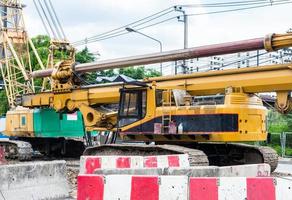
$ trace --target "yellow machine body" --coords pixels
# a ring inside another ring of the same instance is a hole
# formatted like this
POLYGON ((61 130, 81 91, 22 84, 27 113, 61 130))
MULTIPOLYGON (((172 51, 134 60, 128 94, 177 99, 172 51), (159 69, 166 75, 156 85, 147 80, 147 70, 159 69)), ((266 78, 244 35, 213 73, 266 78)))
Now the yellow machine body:
POLYGON ((32 137, 34 136, 33 117, 33 110, 31 109, 21 107, 17 107, 17 108, 13 110, 9 110, 6 114, 6 127, 4 132, 6 136, 26 137, 32 137))
POLYGON ((233 92, 225 95, 223 104, 219 105, 189 105, 188 96, 184 97, 185 101, 178 106, 176 105, 178 102, 173 101, 159 95, 156 93, 168 93, 171 97, 172 90, 164 90, 153 88, 142 89, 133 88, 122 91, 122 97, 125 96, 123 100, 121 99, 119 115, 119 123, 121 137, 126 140, 155 141, 180 141, 187 142, 191 141, 202 142, 228 142, 251 141, 262 141, 266 140, 267 134, 266 123, 267 109, 263 106, 262 102, 258 97, 242 93, 237 93, 233 92), (129 102, 132 100, 137 100, 140 99, 141 103, 129 102), (139 90, 143 93, 142 98, 138 97, 139 90), (133 96, 137 94, 137 98, 133 96))

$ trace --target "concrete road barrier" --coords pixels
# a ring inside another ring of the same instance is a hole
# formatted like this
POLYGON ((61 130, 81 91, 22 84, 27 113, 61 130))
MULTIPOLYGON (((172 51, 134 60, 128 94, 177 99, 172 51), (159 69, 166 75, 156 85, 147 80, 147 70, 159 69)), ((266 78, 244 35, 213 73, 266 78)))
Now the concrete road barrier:
POLYGON ((186 176, 143 176, 121 175, 111 175, 105 176, 89 174, 78 175, 78 200, 96 199, 101 200, 111 200, 115 199, 126 200, 139 200, 143 199, 152 200, 191 200, 204 199, 208 200, 219 199, 248 199, 281 200, 286 200, 292 196, 292 179, 286 178, 258 177, 254 178, 238 177, 193 177, 189 178, 186 176))
POLYGON ((24 163, 9 165, 0 165, 0 200, 25 200, 32 199, 36 200, 49 199, 58 199, 65 198, 69 197, 69 187, 66 178, 66 165, 65 161, 50 161, 46 162, 42 161, 43 162, 34 162, 24 163))
POLYGON ((190 166, 187 154, 179 154, 175 155, 170 155, 152 156, 148 156, 142 157, 144 156, 82 156, 80 162, 80 174, 89 174, 93 173, 96 169, 132 169, 151 168, 155 168, 178 167, 188 167, 190 166))
POLYGON ((166 175, 185 175, 191 177, 263 177, 270 176, 270 166, 267 164, 252 164, 248 165, 239 165, 222 167, 212 166, 199 166, 195 167, 177 168, 170 168, 166 170, 167 174, 163 174, 166 175))
POLYGON ((92 173, 102 175, 135 175, 174 175, 178 176, 199 177, 265 177, 270 176, 270 166, 267 164, 253 164, 249 165, 241 165, 224 167, 208 166, 186 167, 178 167, 156 168, 142 168, 120 169, 97 169, 92 173))

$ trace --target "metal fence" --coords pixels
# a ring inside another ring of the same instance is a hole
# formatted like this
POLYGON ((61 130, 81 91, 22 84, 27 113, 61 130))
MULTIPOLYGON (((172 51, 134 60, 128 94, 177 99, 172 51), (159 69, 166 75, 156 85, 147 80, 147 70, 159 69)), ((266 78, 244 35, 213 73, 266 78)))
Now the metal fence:
POLYGON ((292 156, 291 155, 287 155, 286 150, 288 148, 292 148, 292 132, 282 132, 280 135, 281 152, 282 157, 289 157, 291 158, 292 156))
POLYGON ((271 133, 269 140, 268 138, 268 143, 271 145, 275 146, 279 146, 281 149, 280 154, 282 157, 291 158, 292 158, 292 150, 291 152, 292 146, 292 132, 283 132, 281 133, 271 133))

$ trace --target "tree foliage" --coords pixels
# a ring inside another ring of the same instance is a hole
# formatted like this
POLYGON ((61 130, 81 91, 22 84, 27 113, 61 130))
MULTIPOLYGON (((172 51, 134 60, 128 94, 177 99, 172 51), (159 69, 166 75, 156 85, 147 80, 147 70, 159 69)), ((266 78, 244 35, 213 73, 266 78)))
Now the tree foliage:
MULTIPOLYGON (((37 36, 32 38, 32 41, 35 47, 44 66, 48 65, 47 64, 49 52, 50 42, 50 37, 46 35, 39 35, 37 36)), ((76 53, 76 62, 82 63, 91 62, 95 60, 95 58, 93 54, 91 54, 87 48, 86 48, 76 53)), ((0 105, 0 114, 3 114, 7 112, 8 108, 8 104, 5 89, 4 91, 4 87, 0 92, 0 99, 2 103, 0 105)), ((36 56, 35 58, 34 53, 31 48, 30 50, 30 54, 32 66, 33 71, 41 69, 41 67, 38 62, 36 56)), ((35 80, 34 81, 34 85, 38 88, 42 85, 42 81, 41 79, 37 79, 35 80)), ((56 58, 61 58, 64 56, 61 52, 57 52, 56 58)), ((96 77, 95 73, 91 74, 96 77)), ((95 79, 94 76, 93 79, 95 79)))
POLYGON ((84 49, 78 52, 77 51, 76 58, 76 62, 80 63, 84 63, 93 62, 95 61, 95 58, 93 54, 89 52, 88 48, 86 46, 84 49))
MULTIPOLYGON (((83 76, 85 80, 90 83, 96 83, 96 76, 102 76, 111 77, 116 75, 121 74, 125 75, 134 79, 143 79, 143 78, 159 76, 162 74, 153 69, 147 69, 144 67, 129 67, 117 70, 103 70, 105 71, 87 73, 83 76)), ((39 55, 41 60, 46 67, 47 63, 49 54, 50 41, 50 37, 46 35, 39 35, 31 39, 39 55)), ((95 57, 92 53, 91 54, 86 46, 84 49, 76 53, 76 63, 86 63, 95 61, 95 57)), ((0 113, 2 114, 7 112, 8 108, 8 104, 6 94, 4 89, 0 91, 0 98, 2 102, 0 105, 0 113)), ((33 71, 41 69, 41 67, 38 62, 36 56, 35 58, 34 53, 31 49, 30 51, 32 66, 33 71)), ((40 87, 42 84, 42 80, 37 78, 34 82, 36 87, 40 87)), ((56 52, 55 57, 60 59, 65 56, 60 52, 56 52)))
POLYGON ((1 102, 0 107, 0 113, 1 117, 3 115, 5 115, 5 114, 8 110, 9 109, 8 102, 5 90, 3 88, 0 92, 0 98, 1 102))
POLYGON ((134 79, 139 80, 146 78, 153 77, 161 76, 161 73, 153 69, 147 69, 143 66, 139 67, 131 67, 123 68, 116 70, 107 70, 101 71, 96 74, 99 76, 108 77, 112 77, 118 75, 124 75, 130 77, 134 79))
POLYGON ((292 130, 292 114, 282 114, 275 111, 269 111, 268 116, 268 131, 271 133, 291 132, 292 130))
POLYGON ((129 68, 125 68, 119 69, 119 74, 121 74, 125 75, 134 79, 142 79, 150 77, 160 76, 160 73, 157 71, 153 69, 147 69, 144 67, 127 67, 129 68))

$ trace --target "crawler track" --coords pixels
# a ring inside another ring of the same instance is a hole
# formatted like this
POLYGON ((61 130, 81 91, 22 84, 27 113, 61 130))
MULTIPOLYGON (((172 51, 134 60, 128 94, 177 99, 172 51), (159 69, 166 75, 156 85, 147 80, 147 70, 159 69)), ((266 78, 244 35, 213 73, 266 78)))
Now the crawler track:
POLYGON ((244 144, 222 143, 198 143, 196 144, 184 144, 184 146, 172 145, 164 144, 166 145, 105 145, 94 147, 87 148, 82 155, 134 155, 138 156, 157 155, 180 154, 189 154, 190 166, 208 166, 208 165, 225 166, 251 164, 268 163, 271 167, 272 173, 276 168, 278 164, 278 156, 275 150, 269 147, 257 146, 244 144))
POLYGON ((17 159, 20 161, 24 161, 31 160, 33 152, 33 150, 31 144, 27 142, 22 141, 10 140, 4 140, 0 139, 0 146, 4 147, 5 153, 5 158, 10 159, 17 159))
MULTIPOLYGON (((228 144, 220 143, 200 143, 191 147, 202 150, 208 157, 210 165, 225 166, 235 165, 254 164, 265 163, 271 165, 271 173, 277 168, 278 162, 278 157, 277 152, 273 149, 269 147, 263 146, 258 146, 245 144, 227 143, 228 144)), ((189 147, 190 149, 190 145, 186 145, 189 147)))
POLYGON ((84 155, 124 155, 139 156, 158 155, 181 154, 188 154, 189 156, 190 165, 193 166, 208 166, 209 164, 208 158, 204 152, 200 150, 188 148, 180 146, 174 145, 120 145, 104 145, 100 146, 92 147, 86 149, 83 154, 84 155))

